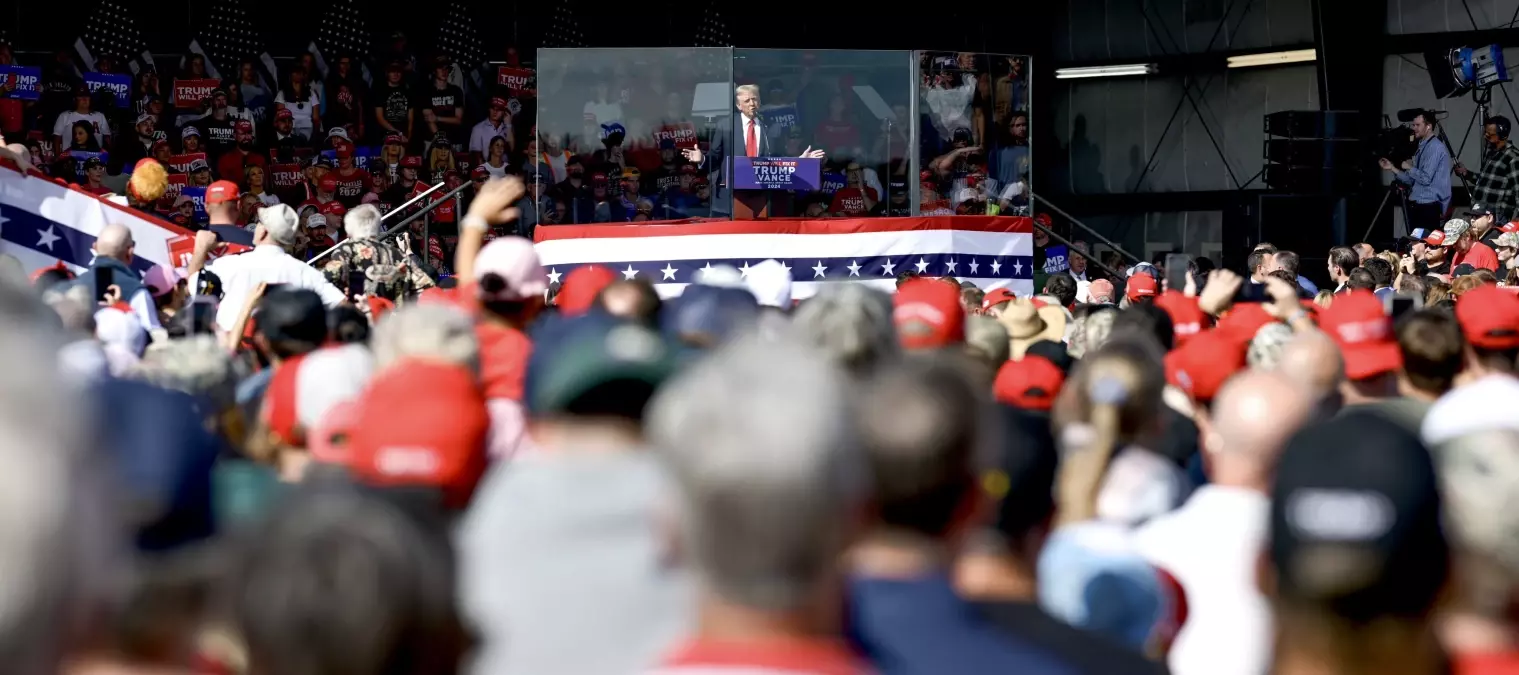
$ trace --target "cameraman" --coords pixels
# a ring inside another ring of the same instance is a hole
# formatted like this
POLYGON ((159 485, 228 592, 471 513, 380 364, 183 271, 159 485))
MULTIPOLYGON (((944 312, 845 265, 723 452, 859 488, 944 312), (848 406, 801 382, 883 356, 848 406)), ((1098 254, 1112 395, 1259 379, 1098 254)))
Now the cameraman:
POLYGON ((1454 166, 1455 172, 1464 178, 1470 176, 1474 178, 1471 193, 1473 203, 1488 206, 1497 222, 1506 222, 1515 215, 1516 200, 1519 200, 1519 152, 1508 141, 1512 125, 1504 116, 1492 116, 1486 121, 1484 129, 1485 149, 1480 170, 1472 172, 1458 162, 1454 166))
POLYGON ((1384 156, 1379 163, 1382 168, 1393 172, 1394 179, 1411 187, 1407 211, 1410 228, 1422 228, 1431 232, 1442 228, 1444 214, 1451 197, 1451 158, 1447 146, 1436 137, 1434 112, 1422 111, 1410 122, 1410 128, 1414 133, 1418 146, 1415 156, 1396 167, 1384 156))

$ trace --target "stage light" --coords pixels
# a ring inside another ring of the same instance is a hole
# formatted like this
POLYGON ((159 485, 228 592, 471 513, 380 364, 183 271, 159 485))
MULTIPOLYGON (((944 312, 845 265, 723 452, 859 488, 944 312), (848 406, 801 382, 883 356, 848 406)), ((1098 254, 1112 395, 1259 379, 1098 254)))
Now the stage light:
POLYGON ((1510 80, 1501 48, 1497 45, 1489 45, 1475 49, 1463 47, 1451 50, 1449 60, 1453 74, 1460 88, 1469 89, 1485 87, 1510 80))
POLYGON ((1068 68, 1056 69, 1056 79, 1069 79, 1150 75, 1158 72, 1157 64, 1133 64, 1127 65, 1087 67, 1068 68))
POLYGON ((1317 57, 1316 50, 1312 49, 1304 49, 1287 51, 1233 56, 1227 58, 1227 68, 1241 68, 1307 62, 1315 61, 1317 57))

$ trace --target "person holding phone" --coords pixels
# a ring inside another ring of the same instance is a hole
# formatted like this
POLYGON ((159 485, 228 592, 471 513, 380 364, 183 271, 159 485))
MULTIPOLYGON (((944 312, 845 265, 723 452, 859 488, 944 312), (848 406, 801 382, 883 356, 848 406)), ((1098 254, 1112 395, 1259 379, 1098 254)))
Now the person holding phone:
POLYGON ((119 302, 126 302, 145 328, 151 330, 161 327, 156 307, 150 291, 142 282, 141 276, 133 268, 135 244, 131 230, 124 225, 112 223, 102 228, 97 238, 93 249, 95 257, 90 266, 75 282, 88 289, 99 304, 110 305, 119 302))

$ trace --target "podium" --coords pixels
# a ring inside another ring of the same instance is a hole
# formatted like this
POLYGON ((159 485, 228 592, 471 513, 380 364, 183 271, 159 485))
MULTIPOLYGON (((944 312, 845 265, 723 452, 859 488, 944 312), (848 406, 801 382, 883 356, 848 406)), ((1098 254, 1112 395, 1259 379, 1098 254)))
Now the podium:
POLYGON ((795 215, 791 210, 794 193, 816 191, 820 188, 821 160, 816 158, 788 157, 758 157, 734 156, 732 160, 733 216, 734 220, 757 220, 795 215))

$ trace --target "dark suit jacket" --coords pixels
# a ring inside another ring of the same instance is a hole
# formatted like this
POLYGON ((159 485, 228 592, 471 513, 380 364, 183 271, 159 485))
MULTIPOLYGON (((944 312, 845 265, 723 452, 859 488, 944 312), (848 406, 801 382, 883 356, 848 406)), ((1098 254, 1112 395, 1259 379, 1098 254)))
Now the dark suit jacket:
MULTIPOLYGON (((725 135, 720 132, 711 142, 709 151, 705 154, 702 166, 709 174, 714 174, 715 186, 713 191, 714 205, 727 202, 729 191, 728 175, 731 170, 729 148, 733 147, 733 154, 740 155, 744 154, 746 131, 743 114, 736 112, 730 116, 731 122, 726 125, 717 125, 717 130, 728 129, 730 134, 725 135)), ((757 156, 764 157, 781 156, 785 154, 780 133, 764 123, 762 115, 758 120, 760 129, 759 146, 757 156)))

